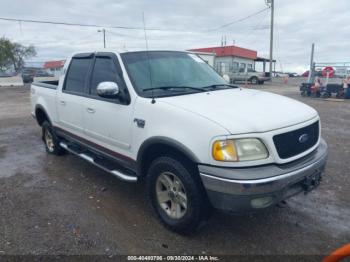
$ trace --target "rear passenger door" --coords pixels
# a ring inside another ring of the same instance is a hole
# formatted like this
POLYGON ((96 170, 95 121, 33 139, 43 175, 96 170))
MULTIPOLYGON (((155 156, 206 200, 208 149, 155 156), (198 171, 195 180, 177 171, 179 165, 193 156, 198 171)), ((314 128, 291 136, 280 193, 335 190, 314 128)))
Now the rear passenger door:
POLYGON ((74 133, 79 134, 83 133, 84 128, 83 117, 83 110, 85 102, 87 91, 87 83, 93 60, 93 54, 80 54, 74 56, 71 61, 66 74, 64 83, 61 90, 57 93, 57 102, 58 122, 60 127, 67 131, 74 133))
POLYGON ((123 78, 122 70, 121 70, 119 62, 115 54, 104 52, 96 54, 89 85, 89 92, 83 112, 85 123, 85 128, 84 132, 88 136, 90 140, 108 149, 121 153, 129 151, 131 143, 131 128, 133 112, 133 108, 130 100, 130 96, 123 78), (116 98, 103 98, 97 95, 97 85, 105 81, 117 83, 121 96, 116 98))

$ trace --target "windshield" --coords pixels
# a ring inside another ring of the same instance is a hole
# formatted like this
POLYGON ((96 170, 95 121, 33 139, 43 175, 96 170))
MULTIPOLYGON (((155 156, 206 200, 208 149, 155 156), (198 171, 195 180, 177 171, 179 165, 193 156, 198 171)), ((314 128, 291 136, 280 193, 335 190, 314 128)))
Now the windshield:
POLYGON ((145 51, 141 52, 132 52, 121 54, 122 58, 132 82, 138 94, 144 97, 151 97, 153 92, 154 97, 165 96, 179 95, 181 94, 207 91, 207 87, 215 87, 215 90, 223 88, 228 88, 227 83, 208 64, 196 55, 184 52, 168 51, 145 51))

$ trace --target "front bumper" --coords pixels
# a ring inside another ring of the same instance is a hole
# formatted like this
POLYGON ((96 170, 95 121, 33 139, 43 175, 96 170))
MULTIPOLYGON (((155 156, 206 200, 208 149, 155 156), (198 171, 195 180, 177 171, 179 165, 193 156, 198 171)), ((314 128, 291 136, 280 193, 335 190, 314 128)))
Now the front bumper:
POLYGON ((259 167, 245 168, 227 168, 202 165, 198 166, 200 174, 203 184, 206 189, 210 201, 215 208, 233 212, 248 211, 269 207, 287 198, 303 191, 308 191, 313 188, 313 180, 316 186, 317 186, 326 164, 328 153, 328 146, 322 138, 319 146, 314 152, 300 159, 287 164, 279 165, 268 165, 259 167), (311 182, 309 187, 306 182, 307 182, 311 182))

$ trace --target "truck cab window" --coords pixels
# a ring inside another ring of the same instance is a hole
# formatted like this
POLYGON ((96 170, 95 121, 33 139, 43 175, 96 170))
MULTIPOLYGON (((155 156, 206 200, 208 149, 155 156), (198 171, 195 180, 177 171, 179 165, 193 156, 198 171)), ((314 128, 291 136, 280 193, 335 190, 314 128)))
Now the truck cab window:
POLYGON ((109 57, 96 57, 94 68, 92 74, 90 89, 90 91, 92 95, 96 95, 97 93, 96 89, 99 83, 107 81, 118 83, 120 86, 120 83, 118 75, 117 68, 113 60, 109 57))
POLYGON ((64 90, 70 92, 79 94, 83 94, 87 75, 92 59, 93 58, 72 58, 71 64, 70 65, 66 76, 66 80, 64 90))

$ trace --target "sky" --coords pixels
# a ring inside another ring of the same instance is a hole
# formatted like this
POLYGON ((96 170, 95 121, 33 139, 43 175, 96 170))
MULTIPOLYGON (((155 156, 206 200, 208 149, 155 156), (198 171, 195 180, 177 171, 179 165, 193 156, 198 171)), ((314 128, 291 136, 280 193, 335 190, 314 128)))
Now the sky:
MULTIPOLYGON (((226 45, 234 44, 241 47, 252 49, 258 51, 258 56, 269 57, 270 15, 270 8, 247 19, 222 28, 220 26, 239 20, 266 8, 265 0, 146 0, 73 0, 58 0, 54 1, 42 0, 1 0, 0 17, 22 19, 43 20, 74 23, 105 25, 107 49, 120 50, 146 49, 144 30, 126 30, 111 28, 107 26, 122 26, 142 28, 144 15, 146 28, 158 28, 162 31, 147 31, 147 36, 149 49, 160 49, 183 50, 203 47, 220 46, 222 36, 226 36, 226 45)), ((277 60, 276 71, 301 73, 309 67, 311 44, 315 42, 315 62, 350 62, 349 42, 350 38, 350 0, 319 0, 315 1, 307 0, 275 0, 274 58, 277 60)), ((33 44, 36 48, 38 55, 30 61, 40 64, 46 60, 63 59, 76 51, 103 49, 103 40, 102 33, 96 27, 84 27, 40 24, 4 21, 0 21, 0 35, 25 45, 33 44)))

